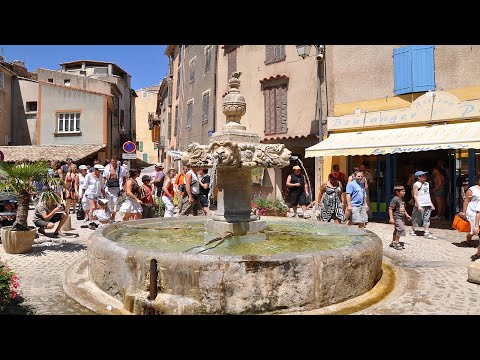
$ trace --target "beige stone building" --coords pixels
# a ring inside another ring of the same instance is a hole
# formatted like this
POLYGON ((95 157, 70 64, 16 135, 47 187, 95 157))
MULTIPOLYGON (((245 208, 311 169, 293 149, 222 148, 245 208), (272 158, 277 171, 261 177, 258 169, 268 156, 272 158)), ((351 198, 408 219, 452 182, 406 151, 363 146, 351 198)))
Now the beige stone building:
POLYGON ((12 79, 16 74, 10 70, 6 67, 0 64, 0 145, 9 145, 11 141, 12 123, 12 79))
POLYGON ((474 178, 480 169, 480 46, 473 45, 367 45, 335 46, 327 45, 325 49, 322 91, 328 94, 328 101, 321 103, 327 120, 328 139, 306 151, 308 155, 324 158, 324 177, 330 172, 333 164, 339 164, 342 172, 351 173, 354 166, 364 165, 371 176, 369 194, 374 217, 386 218, 393 186, 398 184, 407 185, 407 202, 410 197, 409 177, 417 170, 429 171, 435 193, 432 197, 438 205, 434 216, 450 217, 461 208, 460 185, 466 177, 473 186, 474 178), (433 180, 432 172, 436 166, 443 175, 433 180))
POLYGON ((136 90, 138 97, 135 98, 136 121, 137 147, 137 159, 150 164, 158 162, 158 153, 159 127, 154 125, 159 122, 159 114, 157 114, 158 91, 161 85, 156 85, 136 90))
MULTIPOLYGON (((298 56, 295 45, 225 45, 220 47, 218 54, 217 87, 217 104, 216 129, 221 129, 225 123, 225 117, 222 112, 222 99, 226 95, 228 87, 227 81, 233 72, 238 71, 242 72, 240 91, 245 97, 247 105, 246 113, 242 118, 241 123, 247 127, 247 131, 255 132, 260 135, 263 143, 282 143, 304 163, 312 187, 315 188, 315 160, 311 158, 305 159, 304 149, 317 143, 319 130, 316 101, 317 95, 317 63, 315 56, 302 59, 298 56)), ((281 169, 271 169, 265 170, 262 185, 254 185, 254 193, 283 199, 288 202, 289 196, 285 184, 287 176, 292 172, 292 166, 297 165, 297 161, 292 161, 291 166, 281 169)))

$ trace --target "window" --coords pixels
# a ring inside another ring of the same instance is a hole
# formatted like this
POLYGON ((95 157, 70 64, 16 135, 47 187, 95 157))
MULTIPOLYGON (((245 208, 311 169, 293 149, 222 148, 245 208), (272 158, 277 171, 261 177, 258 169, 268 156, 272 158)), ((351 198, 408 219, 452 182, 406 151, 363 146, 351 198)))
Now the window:
POLYGON ((168 113, 168 117, 167 130, 168 138, 171 139, 171 133, 172 123, 172 119, 171 112, 168 113))
POLYGON ((209 45, 205 48, 205 73, 209 71, 211 68, 211 61, 212 47, 213 46, 209 45))
POLYGON ((53 78, 49 78, 46 80, 50 83, 53 83, 53 78))
POLYGON ((148 163, 148 159, 149 155, 147 154, 143 154, 142 157, 143 162, 148 163))
POLYGON ((80 113, 57 113, 57 133, 73 133, 80 132, 80 113))
POLYGON ((195 68, 196 58, 193 58, 189 63, 189 83, 192 84, 194 83, 195 79, 195 68))
POLYGON ((0 72, 0 90, 4 90, 5 89, 4 80, 4 73, 0 72))
POLYGON ((264 88, 265 120, 265 135, 286 133, 288 131, 287 124, 287 84, 282 84, 280 85, 272 86, 264 88))
POLYGON ((421 92, 435 89, 434 62, 434 45, 423 45, 419 46, 406 46, 399 48, 393 49, 394 73, 394 94, 398 95, 415 92, 421 92))
POLYGON ((177 83, 176 98, 178 98, 179 97, 181 81, 180 80, 181 73, 181 69, 179 66, 177 74, 177 83))
POLYGON ((187 115, 186 126, 187 128, 191 128, 192 127, 192 123, 193 107, 193 100, 190 100, 187 104, 187 115))
POLYGON ((227 81, 233 75, 231 74, 237 71, 237 48, 236 48, 229 52, 227 56, 228 68, 227 81))
POLYGON ((175 121, 174 134, 176 137, 177 133, 179 124, 178 119, 179 117, 178 104, 175 108, 175 113, 176 111, 175 117, 175 121))
POLYGON ((64 85, 66 86, 70 86, 70 80, 69 79, 65 79, 64 81, 64 85))
POLYGON ((26 102, 26 112, 36 112, 37 110, 37 103, 36 101, 34 102, 26 102))
POLYGON ((125 125, 124 120, 124 110, 121 110, 120 113, 120 122, 119 124, 121 129, 123 130, 125 125))
POLYGON ((167 91, 168 101, 168 105, 171 106, 172 104, 172 85, 173 87, 171 80, 168 84, 167 91))
POLYGON ((269 64, 279 62, 285 60, 286 57, 285 52, 285 45, 266 45, 266 57, 265 64, 269 64))
POLYGON ((180 66, 182 59, 182 45, 179 45, 178 60, 178 66, 180 66))
POLYGON ((169 58, 169 69, 168 76, 173 76, 173 67, 174 61, 173 54, 171 54, 171 56, 169 58))
POLYGON ((87 74, 86 70, 80 70, 80 75, 86 76, 86 72, 87 74))
POLYGON ((138 151, 143 152, 143 143, 142 141, 138 141, 138 151))
POLYGON ((202 121, 203 124, 208 123, 209 102, 209 91, 207 92, 205 92, 202 97, 202 106, 203 110, 202 121))

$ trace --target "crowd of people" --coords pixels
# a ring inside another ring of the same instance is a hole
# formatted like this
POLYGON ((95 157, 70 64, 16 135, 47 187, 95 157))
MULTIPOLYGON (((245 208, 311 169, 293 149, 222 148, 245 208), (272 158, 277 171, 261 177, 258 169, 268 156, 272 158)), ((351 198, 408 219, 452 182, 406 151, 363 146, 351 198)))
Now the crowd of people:
POLYGON ((99 160, 95 159, 93 165, 76 165, 71 158, 67 158, 64 165, 54 160, 50 161, 49 177, 62 179, 61 185, 50 186, 48 180, 37 183, 38 196, 35 209, 34 222, 40 233, 45 233, 45 229, 52 229, 57 222, 58 224, 53 235, 62 235, 61 227, 65 222, 70 213, 77 214, 77 219, 86 221, 81 227, 87 227, 93 230, 116 221, 116 212, 120 212, 122 221, 156 217, 158 213, 156 209, 164 204, 164 217, 173 217, 175 213, 175 204, 178 204, 178 215, 197 215, 200 211, 206 216, 209 208, 210 178, 206 169, 192 169, 187 166, 183 166, 183 172, 178 175, 175 169, 171 168, 164 172, 163 164, 159 163, 154 165, 155 170, 149 175, 142 175, 140 184, 137 179, 140 175, 140 171, 136 169, 128 169, 128 163, 121 163, 117 156, 113 156, 103 166, 99 160), (52 188, 57 194, 60 201, 52 199, 46 200, 42 199, 42 195, 47 188, 52 188))

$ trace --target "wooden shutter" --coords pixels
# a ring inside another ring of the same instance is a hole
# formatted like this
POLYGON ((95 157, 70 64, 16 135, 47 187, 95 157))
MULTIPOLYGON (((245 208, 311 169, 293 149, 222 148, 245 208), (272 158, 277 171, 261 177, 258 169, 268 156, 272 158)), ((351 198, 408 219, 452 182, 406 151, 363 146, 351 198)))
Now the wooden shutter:
POLYGON ((170 140, 171 136, 172 124, 172 119, 171 108, 170 111, 168 114, 168 120, 167 131, 167 135, 170 140))
POLYGON ((266 57, 265 64, 270 64, 275 62, 275 45, 267 45, 265 46, 266 52, 266 57))
POLYGON ((275 62, 279 62, 285 60, 286 55, 285 54, 285 45, 275 45, 275 62))
POLYGON ((393 50, 394 70, 394 94, 397 95, 408 93, 410 93, 413 91, 412 80, 412 65, 411 48, 407 46, 407 47, 398 48, 393 50))
POLYGON ((287 85, 281 85, 276 89, 277 101, 277 106, 279 110, 279 119, 276 120, 279 125, 276 129, 276 133, 285 133, 288 131, 287 124, 287 85))
POLYGON ((175 117, 175 121, 174 134, 176 137, 177 133, 179 124, 178 119, 179 114, 177 113, 179 113, 178 108, 178 104, 175 108, 176 112, 175 117))
POLYGON ((228 58, 227 60, 228 62, 228 69, 227 80, 228 78, 229 80, 233 73, 237 71, 237 50, 236 48, 227 54, 228 58))
POLYGON ((178 68, 177 75, 177 83, 176 98, 178 98, 179 97, 180 89, 181 82, 180 81, 181 73, 180 68, 178 68))
POLYGON ((196 62, 194 59, 192 62, 191 60, 190 67, 190 77, 189 81, 190 83, 194 83, 195 79, 195 62, 196 62))
POLYGON ((419 92, 431 90, 435 90, 434 62, 434 45, 424 45, 420 46, 411 46, 412 56, 411 54, 412 62, 412 92, 419 92))
POLYGON ((208 123, 208 119, 209 101, 209 93, 205 93, 203 96, 203 118, 202 116, 203 123, 208 123))
POLYGON ((211 66, 211 58, 212 48, 210 45, 208 48, 207 46, 206 52, 205 71, 206 72, 210 70, 211 66))
POLYGON ((192 118, 193 102, 189 102, 187 105, 187 117, 186 126, 187 128, 191 128, 192 126, 192 118))
POLYGON ((270 88, 266 88, 264 91, 265 113, 265 133, 266 135, 275 133, 275 105, 274 88, 272 87, 270 88))

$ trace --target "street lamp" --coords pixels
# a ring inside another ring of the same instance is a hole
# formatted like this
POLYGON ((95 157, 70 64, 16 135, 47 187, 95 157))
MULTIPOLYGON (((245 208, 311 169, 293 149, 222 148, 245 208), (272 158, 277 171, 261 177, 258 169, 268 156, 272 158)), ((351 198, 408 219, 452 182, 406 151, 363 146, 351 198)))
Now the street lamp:
MULTIPOLYGON (((297 54, 304 59, 309 56, 311 47, 311 45, 296 45, 297 53, 297 54)), ((318 61, 322 61, 324 56, 324 45, 314 45, 317 51, 317 55, 316 56, 318 61)))

